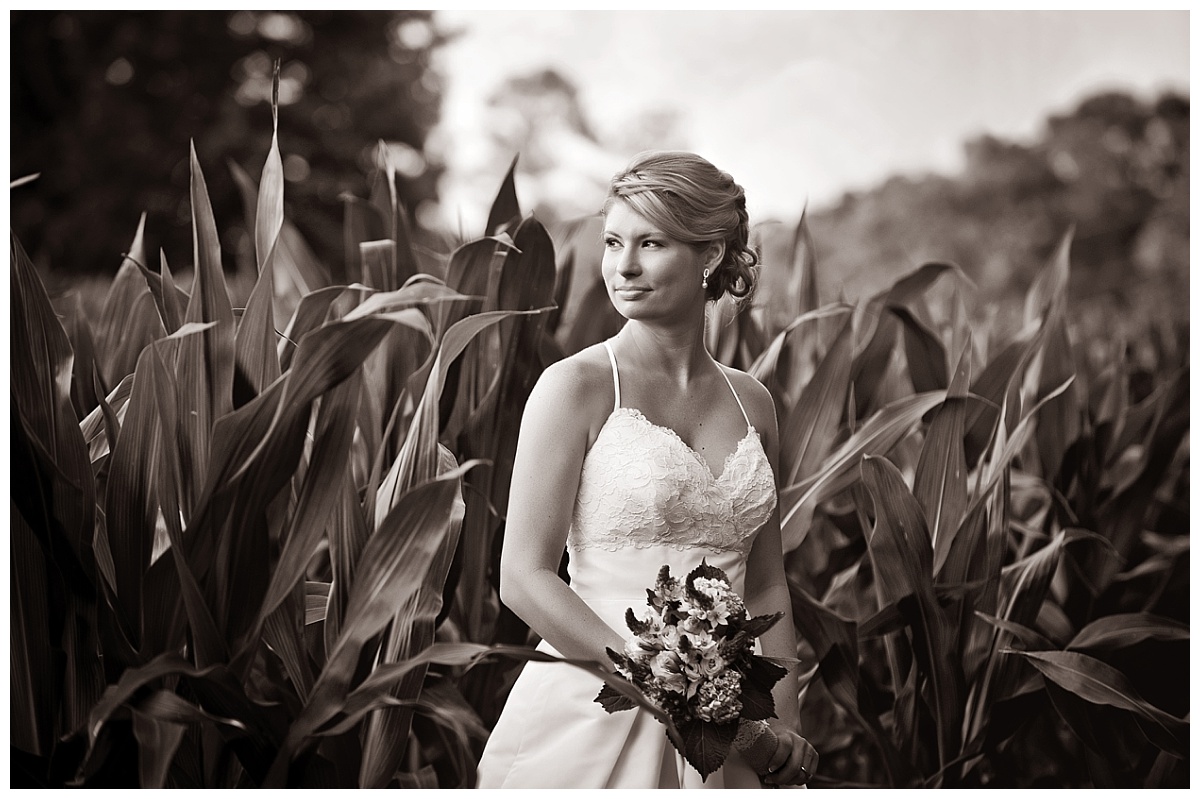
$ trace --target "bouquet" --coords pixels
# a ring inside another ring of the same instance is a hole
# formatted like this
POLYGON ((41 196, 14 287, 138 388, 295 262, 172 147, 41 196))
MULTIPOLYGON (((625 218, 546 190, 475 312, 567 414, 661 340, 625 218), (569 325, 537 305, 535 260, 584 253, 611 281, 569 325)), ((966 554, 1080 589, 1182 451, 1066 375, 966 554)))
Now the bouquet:
MULTIPOLYGON (((620 674, 640 689, 647 699, 664 712, 679 733, 670 739, 687 761, 705 778, 721 766, 732 746, 738 748, 749 765, 762 775, 778 741, 764 720, 776 716, 771 689, 787 672, 779 663, 753 653, 754 640, 782 617, 781 613, 750 618, 743 601, 733 590, 725 572, 702 561, 682 582, 670 576, 669 565, 661 567, 654 587, 647 590, 649 613, 640 619, 628 608, 625 621, 633 634, 622 653, 607 649, 620 674)), ((606 684, 595 700, 611 713, 636 707, 634 702, 606 684)))

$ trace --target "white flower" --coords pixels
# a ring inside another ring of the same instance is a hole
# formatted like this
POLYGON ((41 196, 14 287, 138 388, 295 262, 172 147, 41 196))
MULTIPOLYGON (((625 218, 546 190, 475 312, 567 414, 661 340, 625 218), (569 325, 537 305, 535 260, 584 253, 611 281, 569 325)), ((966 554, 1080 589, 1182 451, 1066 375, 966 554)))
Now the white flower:
POLYGON ((651 672, 664 689, 682 694, 687 691, 688 686, 683 674, 683 666, 678 656, 674 652, 664 651, 659 653, 650 663, 651 672))

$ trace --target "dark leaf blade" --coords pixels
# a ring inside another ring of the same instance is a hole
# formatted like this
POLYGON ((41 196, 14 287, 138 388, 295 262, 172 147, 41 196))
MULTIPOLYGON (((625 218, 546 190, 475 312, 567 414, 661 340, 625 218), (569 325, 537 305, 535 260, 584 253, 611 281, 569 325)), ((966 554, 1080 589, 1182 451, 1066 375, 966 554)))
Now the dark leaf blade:
POLYGON ((757 638, 770 628, 784 616, 781 612, 773 614, 754 617, 748 620, 742 628, 742 632, 747 636, 751 638, 757 638))
POLYGON ((514 176, 518 158, 515 156, 501 184, 491 207, 485 229, 485 235, 491 236, 500 233, 503 229, 521 216, 521 212, 516 194, 514 176))
POLYGON ((142 788, 159 789, 166 787, 167 775, 172 761, 186 731, 185 725, 162 720, 135 708, 132 713, 133 719, 133 732, 138 745, 139 782, 138 786, 142 788))
POLYGON ((1095 704, 1107 705, 1131 712, 1147 723, 1156 726, 1174 743, 1176 757, 1186 757, 1187 722, 1172 716, 1144 700, 1123 674, 1102 661, 1077 652, 1047 651, 1016 652, 1007 650, 1023 657, 1039 670, 1045 677, 1075 695, 1095 704))
POLYGON ((941 341, 907 306, 892 306, 888 309, 902 321, 909 376, 914 388, 919 393, 947 388, 949 380, 947 369, 945 349, 941 341))
POLYGON ((679 731, 683 741, 682 753, 689 764, 705 779, 723 765, 739 726, 735 723, 718 724, 694 720, 680 725, 679 731))
POLYGON ((913 632, 913 650, 932 687, 933 713, 938 736, 937 741, 939 764, 944 767, 957 747, 961 722, 962 689, 951 646, 956 631, 938 605, 933 589, 932 548, 923 513, 918 502, 908 489, 899 470, 887 460, 879 457, 866 457, 862 465, 863 481, 874 503, 876 519, 867 548, 877 578, 876 591, 882 606, 895 601, 913 632))
POLYGON ((742 708, 740 714, 740 719, 751 720, 765 720, 776 716, 773 696, 770 690, 761 688, 757 685, 751 683, 743 686, 743 691, 741 696, 742 708))
POLYGON ((601 689, 594 701, 602 706, 609 713, 613 713, 633 709, 637 707, 636 703, 628 697, 618 692, 608 684, 606 683, 601 689))

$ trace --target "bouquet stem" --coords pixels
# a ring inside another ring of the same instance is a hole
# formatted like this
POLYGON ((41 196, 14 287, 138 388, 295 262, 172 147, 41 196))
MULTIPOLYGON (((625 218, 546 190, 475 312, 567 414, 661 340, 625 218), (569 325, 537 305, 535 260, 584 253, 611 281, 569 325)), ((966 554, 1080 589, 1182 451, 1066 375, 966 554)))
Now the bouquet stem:
POLYGON ((768 771, 770 759, 774 754, 778 745, 778 738, 768 724, 764 721, 742 719, 739 724, 738 732, 733 742, 733 747, 739 751, 746 762, 758 775, 765 775, 768 771))

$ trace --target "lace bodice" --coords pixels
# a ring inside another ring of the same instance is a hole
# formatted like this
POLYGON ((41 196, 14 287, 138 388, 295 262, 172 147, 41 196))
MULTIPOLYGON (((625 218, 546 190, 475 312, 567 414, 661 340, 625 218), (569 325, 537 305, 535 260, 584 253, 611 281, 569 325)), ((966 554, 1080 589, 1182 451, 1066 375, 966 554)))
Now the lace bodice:
POLYGON ((613 365, 616 406, 600 431, 583 464, 579 489, 567 542, 572 551, 595 548, 613 551, 629 547, 644 548, 666 546, 681 550, 699 547, 720 551, 747 553, 758 529, 769 517, 777 504, 773 473, 756 430, 746 417, 747 433, 728 456, 719 475, 671 429, 650 422, 639 410, 620 406, 619 379, 611 346, 608 352, 613 365))

